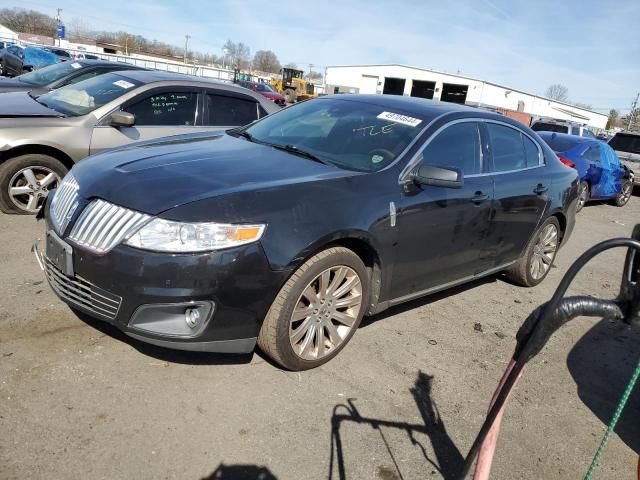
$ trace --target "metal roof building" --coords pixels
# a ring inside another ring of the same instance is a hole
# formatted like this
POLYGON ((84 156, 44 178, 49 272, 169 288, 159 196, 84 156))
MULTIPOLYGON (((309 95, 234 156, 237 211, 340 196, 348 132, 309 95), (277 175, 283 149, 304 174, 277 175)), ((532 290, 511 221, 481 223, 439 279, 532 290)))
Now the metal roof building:
POLYGON ((527 113, 533 116, 548 117, 564 120, 569 120, 598 129, 604 129, 607 121, 607 115, 487 81, 465 76, 396 64, 366 65, 332 66, 326 67, 325 84, 334 88, 328 89, 326 93, 392 94, 419 97, 494 109, 498 108, 527 113))

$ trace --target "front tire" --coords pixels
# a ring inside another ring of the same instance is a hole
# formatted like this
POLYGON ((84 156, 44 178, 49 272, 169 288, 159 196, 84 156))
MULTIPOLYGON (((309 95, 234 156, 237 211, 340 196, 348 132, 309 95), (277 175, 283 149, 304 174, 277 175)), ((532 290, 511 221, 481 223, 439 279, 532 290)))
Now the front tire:
POLYGON ((560 228, 558 220, 554 217, 549 217, 536 231, 522 256, 518 260, 506 273, 507 277, 515 283, 522 286, 531 287, 535 286, 542 282, 550 270, 560 245, 560 228))
POLYGON ((0 165, 0 210, 5 213, 12 214, 36 214, 42 205, 50 190, 57 187, 67 172, 67 168, 55 158, 44 154, 26 154, 9 159, 0 165))
POLYGON ((629 201, 633 193, 634 188, 633 184, 629 179, 623 183, 621 190, 614 199, 614 204, 619 207, 625 206, 629 201))
POLYGON ((305 370, 322 365, 337 355, 349 341, 358 327, 366 309, 369 289, 369 275, 363 261, 352 251, 343 247, 332 247, 316 254, 295 271, 279 292, 266 316, 258 337, 258 344, 261 350, 284 368, 295 371, 305 370))

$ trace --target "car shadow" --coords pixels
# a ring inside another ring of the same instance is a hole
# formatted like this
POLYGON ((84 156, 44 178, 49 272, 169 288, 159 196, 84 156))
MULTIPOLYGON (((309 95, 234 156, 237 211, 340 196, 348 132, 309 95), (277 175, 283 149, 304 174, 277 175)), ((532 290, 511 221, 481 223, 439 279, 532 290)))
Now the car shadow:
POLYGON ((396 479, 404 478, 383 429, 395 429, 406 432, 412 445, 419 448, 430 468, 440 473, 445 480, 459 479, 462 469, 464 457, 447 432, 446 427, 432 396, 433 377, 419 370, 414 386, 410 390, 422 418, 422 422, 413 424, 407 422, 370 418, 362 415, 356 406, 353 398, 347 399, 347 404, 338 404, 334 406, 331 421, 331 449, 329 463, 329 480, 335 478, 342 480, 347 479, 344 451, 341 432, 344 423, 348 422, 369 426, 380 434, 380 438, 394 465, 393 471, 383 466, 378 467, 378 474, 379 478, 396 479), (416 434, 422 434, 428 437, 435 455, 432 459, 416 434))
POLYGON ((476 288, 481 285, 495 283, 499 280, 506 281, 506 277, 501 274, 497 274, 485 277, 454 287, 435 293, 424 296, 389 308, 378 314, 364 317, 359 328, 365 328, 378 321, 433 303, 448 297, 463 293, 469 290, 476 288))
MULTIPOLYGON (((603 319, 587 332, 572 349, 567 360, 568 368, 577 386, 578 397, 606 426, 610 423, 618 403, 640 359, 640 328, 627 326, 621 323, 603 319)), ((636 453, 640 455, 640 384, 636 386, 629 399, 615 430, 620 439, 636 453)))
POLYGON ((221 463, 216 469, 216 470, 206 477, 205 477, 200 480, 277 480, 277 478, 268 468, 251 464, 240 464, 226 465, 221 463))
POLYGON ((128 336, 121 331, 116 327, 106 322, 95 319, 79 311, 72 309, 73 313, 86 324, 102 333, 127 344, 134 348, 139 352, 143 354, 161 361, 165 361, 171 363, 195 365, 221 365, 244 364, 250 363, 253 357, 253 353, 247 354, 222 354, 207 352, 198 352, 184 351, 165 348, 146 343, 128 336))

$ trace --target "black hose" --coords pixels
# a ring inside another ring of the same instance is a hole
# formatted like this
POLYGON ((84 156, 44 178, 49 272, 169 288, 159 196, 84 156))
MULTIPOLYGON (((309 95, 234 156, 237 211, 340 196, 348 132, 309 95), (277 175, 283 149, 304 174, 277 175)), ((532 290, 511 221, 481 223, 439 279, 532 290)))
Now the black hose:
MULTIPOLYGON (((640 241, 629 238, 616 238, 599 243, 587 250, 573 263, 561 281, 550 301, 534 310, 521 327, 517 335, 518 342, 513 357, 514 365, 497 395, 477 436, 464 462, 461 474, 462 479, 466 478, 479 452, 480 448, 504 404, 525 364, 540 352, 550 337, 558 328, 577 316, 592 316, 622 319, 630 318, 637 313, 640 302, 640 289, 636 284, 631 298, 625 298, 620 301, 609 301, 588 297, 577 297, 563 298, 571 283, 577 274, 589 260, 606 250, 619 247, 626 247, 640 252, 640 241)), ((627 261, 635 257, 627 254, 627 261)), ((621 292, 625 290, 624 277, 621 292)), ((626 265, 625 272, 631 267, 626 265)))

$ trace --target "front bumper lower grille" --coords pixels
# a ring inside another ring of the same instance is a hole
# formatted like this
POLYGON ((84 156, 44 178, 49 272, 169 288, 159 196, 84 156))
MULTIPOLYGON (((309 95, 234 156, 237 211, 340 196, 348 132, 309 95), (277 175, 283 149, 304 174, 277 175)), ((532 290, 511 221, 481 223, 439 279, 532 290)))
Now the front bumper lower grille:
POLYGON ((116 317, 122 301, 121 297, 106 291, 77 275, 72 278, 66 275, 61 271, 44 255, 42 255, 44 269, 48 280, 52 288, 61 299, 78 307, 93 315, 113 321, 116 317))

